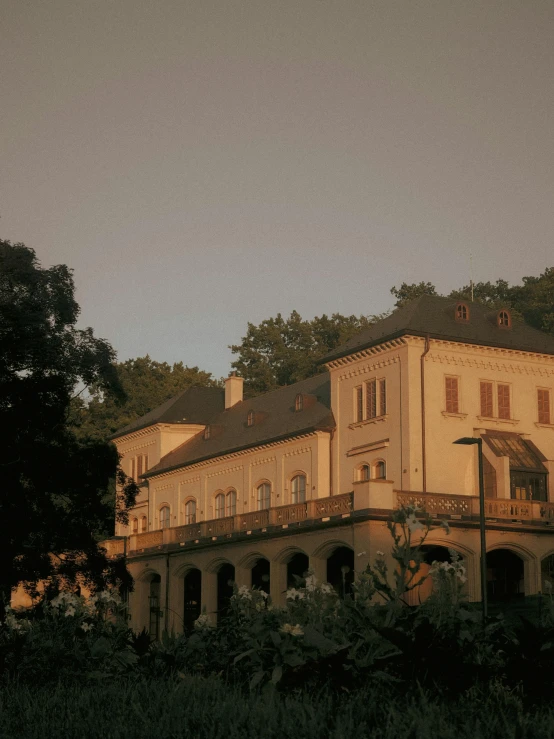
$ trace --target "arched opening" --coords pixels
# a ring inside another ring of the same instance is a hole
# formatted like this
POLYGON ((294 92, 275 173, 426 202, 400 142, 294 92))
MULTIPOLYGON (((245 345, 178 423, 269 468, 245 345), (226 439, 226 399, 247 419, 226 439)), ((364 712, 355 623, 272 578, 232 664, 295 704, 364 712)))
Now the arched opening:
POLYGON ((487 587, 488 599, 492 602, 504 602, 524 597, 524 562, 518 555, 508 549, 496 549, 487 553, 486 559, 487 567, 487 587))
POLYGON ((298 583, 296 578, 304 578, 309 568, 309 559, 307 555, 301 552, 294 554, 287 564, 287 589, 290 588, 297 587, 298 583))
POLYGON ((221 566, 217 573, 217 608, 218 620, 225 617, 229 611, 230 600, 233 594, 233 586, 235 578, 235 569, 233 565, 226 563, 221 566))
POLYGON ((352 587, 354 579, 354 553, 352 549, 344 546, 340 546, 327 558, 327 580, 341 598, 352 593, 352 587))
POLYGON ((291 482, 292 502, 293 504, 302 503, 306 502, 306 476, 303 474, 298 474, 293 477, 291 482))
POLYGON ((256 562, 251 571, 252 578, 251 583, 252 587, 256 588, 263 591, 269 595, 270 591, 270 563, 267 559, 261 558, 256 561, 256 562))
POLYGON ((149 589, 149 594, 148 598, 149 602, 149 626, 148 628, 149 634, 152 640, 159 640, 161 615, 160 608, 161 584, 161 578, 159 574, 155 574, 150 578, 149 589))
POLYGON ((183 621, 185 633, 190 633, 194 627, 194 623, 201 613, 201 581, 202 575, 199 569, 194 568, 188 571, 184 578, 184 600, 183 621))
POLYGON ((554 554, 551 555, 543 559, 541 563, 541 593, 551 594, 554 590, 554 554))

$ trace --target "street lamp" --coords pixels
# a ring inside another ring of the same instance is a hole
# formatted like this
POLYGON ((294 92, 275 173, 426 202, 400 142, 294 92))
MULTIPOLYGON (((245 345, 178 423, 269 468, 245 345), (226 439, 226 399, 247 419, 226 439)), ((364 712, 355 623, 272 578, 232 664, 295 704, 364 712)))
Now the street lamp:
POLYGON ((485 515, 485 502, 484 487, 483 464, 482 439, 479 437, 463 437, 453 442, 454 444, 467 445, 478 445, 479 483, 479 498, 480 536, 480 552, 481 574, 481 594, 483 625, 485 625, 488 611, 487 594, 487 583, 486 578, 487 574, 486 559, 485 515))

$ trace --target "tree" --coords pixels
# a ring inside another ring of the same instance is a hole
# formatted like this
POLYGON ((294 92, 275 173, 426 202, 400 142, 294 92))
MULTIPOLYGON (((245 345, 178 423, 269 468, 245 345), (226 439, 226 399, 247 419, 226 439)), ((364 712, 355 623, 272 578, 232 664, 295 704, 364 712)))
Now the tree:
POLYGON ((404 282, 401 284, 400 288, 392 287, 390 291, 396 298, 395 308, 399 308, 402 307, 411 301, 425 294, 432 295, 438 295, 435 287, 431 282, 409 283, 404 282))
POLYGON ((111 511, 104 498, 110 479, 118 475, 121 484, 119 517, 125 521, 125 507, 133 503, 138 488, 118 470, 118 455, 115 446, 87 439, 77 439, 68 420, 71 398, 77 386, 94 387, 120 398, 124 395, 113 365, 114 351, 107 342, 94 336, 92 329, 77 330, 75 326, 79 314, 71 271, 63 265, 42 269, 33 250, 23 245, 0 240, 0 426, 4 431, 1 455, 0 519, 2 526, 0 549, 0 611, 17 584, 24 583, 30 589, 40 580, 74 579, 78 570, 89 583, 98 585, 121 578, 129 580, 125 569, 110 564, 97 544, 94 532, 102 528, 111 511))
POLYGON ((323 356, 384 316, 343 316, 337 313, 329 317, 325 314, 310 321, 304 319, 294 310, 287 320, 280 315, 263 321, 257 326, 248 322, 247 334, 242 339, 242 343, 230 346, 233 353, 239 356, 231 365, 245 380, 246 392, 251 395, 269 391, 285 385, 289 385, 311 376, 320 371, 319 363, 323 356))
POLYGON ((172 365, 152 360, 148 355, 113 365, 117 378, 126 396, 124 403, 112 394, 105 393, 101 386, 91 387, 90 396, 87 403, 80 396, 73 401, 73 419, 77 427, 77 436, 106 441, 114 433, 174 396, 180 391, 192 386, 214 386, 218 384, 208 372, 201 371, 198 367, 187 367, 181 362, 172 365))

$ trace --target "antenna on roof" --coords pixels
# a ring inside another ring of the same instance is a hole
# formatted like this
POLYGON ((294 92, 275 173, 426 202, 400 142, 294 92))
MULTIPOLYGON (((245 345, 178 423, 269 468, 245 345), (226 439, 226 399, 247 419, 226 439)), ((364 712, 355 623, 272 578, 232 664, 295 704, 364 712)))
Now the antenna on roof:
POLYGON ((470 252, 470 282, 471 298, 471 302, 474 302, 474 285, 472 277, 473 277, 473 256, 471 250, 470 252))

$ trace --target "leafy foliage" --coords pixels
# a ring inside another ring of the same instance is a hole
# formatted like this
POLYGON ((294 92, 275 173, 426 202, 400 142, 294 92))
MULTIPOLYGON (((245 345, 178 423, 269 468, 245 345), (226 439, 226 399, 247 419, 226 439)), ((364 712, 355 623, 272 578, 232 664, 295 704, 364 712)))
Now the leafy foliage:
POLYGON ((76 426, 78 436, 104 441, 114 433, 187 388, 193 386, 209 387, 218 385, 209 372, 200 371, 198 367, 187 367, 181 362, 171 365, 165 362, 157 362, 146 356, 111 365, 115 374, 125 394, 124 401, 112 394, 106 393, 100 384, 91 388, 90 396, 86 402, 80 397, 73 399, 72 410, 72 420, 76 426))
POLYGON ((310 321, 302 319, 297 312, 293 311, 287 320, 280 313, 275 317, 263 321, 257 326, 249 322, 247 332, 241 343, 230 347, 233 353, 239 356, 231 365, 245 380, 245 387, 251 395, 270 391, 285 385, 289 385, 314 375, 319 371, 318 364, 326 354, 384 316, 344 316, 338 313, 331 316, 323 315, 310 321))
MULTIPOLYGON (((0 548, 0 613, 12 589, 23 581, 30 587, 39 580, 59 577, 72 578, 78 566, 92 582, 101 583, 111 567, 97 546, 93 532, 104 528, 112 512, 104 497, 110 480, 116 476, 119 460, 115 448, 102 443, 76 439, 67 420, 71 398, 78 385, 96 387, 121 399, 124 393, 113 366, 114 351, 106 341, 96 338, 90 328, 79 330, 75 326, 79 314, 71 271, 63 265, 42 269, 33 250, 22 245, 0 240, 0 428, 4 429, 1 464, 0 517, 2 521, 2 544, 0 548)), ((131 503, 137 487, 124 480, 127 486, 123 495, 131 503)))

